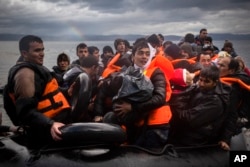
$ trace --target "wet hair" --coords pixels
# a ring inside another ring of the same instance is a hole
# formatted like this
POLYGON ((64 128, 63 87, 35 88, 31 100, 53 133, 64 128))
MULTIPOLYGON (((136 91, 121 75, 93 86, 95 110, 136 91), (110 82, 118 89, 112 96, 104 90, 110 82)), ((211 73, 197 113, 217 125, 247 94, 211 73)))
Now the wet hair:
POLYGON ((57 64, 58 66, 59 62, 63 61, 67 61, 70 65, 70 60, 69 56, 65 53, 60 53, 57 58, 57 64))
POLYGON ((89 54, 91 54, 91 56, 94 52, 95 51, 97 50, 98 51, 100 50, 95 46, 89 46, 88 49, 89 54))
POLYGON ((76 53, 78 50, 78 49, 82 48, 86 48, 88 46, 84 43, 79 43, 81 44, 78 44, 76 48, 76 53))
POLYGON ((81 57, 79 61, 80 61, 80 65, 83 67, 89 68, 93 66, 98 66, 99 65, 97 59, 93 56, 89 56, 85 57, 81 57))
POLYGON ((218 67, 214 65, 211 66, 203 67, 200 72, 200 77, 203 77, 207 79, 210 79, 215 82, 219 80, 220 76, 220 71, 218 67))
POLYGON ((26 50, 24 51, 28 51, 30 46, 30 43, 34 42, 43 43, 43 41, 40 37, 33 35, 27 35, 20 39, 19 44, 19 50, 21 51, 26 50))
POLYGON ((144 48, 149 48, 148 44, 146 40, 142 40, 138 41, 138 42, 134 44, 132 51, 132 56, 134 56, 137 50, 144 48))

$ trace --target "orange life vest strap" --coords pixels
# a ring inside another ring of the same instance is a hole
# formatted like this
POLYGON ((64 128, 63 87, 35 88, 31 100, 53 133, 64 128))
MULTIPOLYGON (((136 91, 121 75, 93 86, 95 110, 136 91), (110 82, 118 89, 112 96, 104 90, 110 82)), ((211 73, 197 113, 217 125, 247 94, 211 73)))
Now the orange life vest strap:
POLYGON ((57 82, 55 78, 53 78, 46 86, 43 94, 41 99, 38 104, 37 109, 41 112, 46 116, 50 118, 51 118, 60 113, 62 110, 70 108, 70 104, 69 106, 67 99, 64 96, 59 90, 58 92, 58 86, 57 82))
POLYGON ((190 64, 194 64, 197 62, 195 60, 191 59, 176 59, 171 61, 173 65, 174 65, 182 61, 186 61, 190 63, 190 64))
POLYGON ((250 85, 248 85, 241 80, 237 78, 223 77, 220 78, 221 82, 222 82, 226 84, 229 84, 230 85, 234 83, 238 83, 240 86, 240 87, 249 91, 250 91, 250 85))
POLYGON ((120 71, 121 67, 119 66, 114 65, 118 60, 120 57, 120 53, 117 53, 108 64, 106 68, 104 70, 102 74, 102 77, 105 78, 110 74, 114 72, 116 72, 120 71))

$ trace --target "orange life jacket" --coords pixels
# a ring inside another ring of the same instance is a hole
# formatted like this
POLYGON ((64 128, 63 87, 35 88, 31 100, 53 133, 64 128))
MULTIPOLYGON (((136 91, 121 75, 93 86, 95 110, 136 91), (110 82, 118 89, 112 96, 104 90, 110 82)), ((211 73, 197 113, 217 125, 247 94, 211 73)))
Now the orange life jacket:
POLYGON ((218 54, 216 54, 212 56, 211 59, 213 61, 217 59, 218 58, 218 54))
MULTIPOLYGON (((65 109, 70 109, 70 106, 67 100, 60 90, 58 85, 57 80, 50 75, 42 75, 46 73, 41 67, 27 63, 21 63, 15 66, 17 67, 11 72, 11 76, 9 76, 9 79, 13 78, 15 74, 18 70, 19 69, 23 67, 27 67, 30 68, 35 71, 35 75, 40 75, 44 77, 41 77, 45 80, 46 84, 42 93, 42 95, 38 102, 37 109, 38 111, 42 113, 47 117, 52 118, 58 114, 65 109)), ((9 90, 8 94, 14 104, 15 104, 16 100, 13 92, 9 90)), ((36 81, 34 82, 38 82, 40 81, 36 81)), ((9 83, 11 82, 10 80, 9 83)))
POLYGON ((159 48, 159 52, 160 50, 164 55, 164 48, 162 44, 159 48))
POLYGON ((188 58, 188 60, 195 61, 197 60, 197 57, 195 55, 194 57, 188 58))
POLYGON ((57 82, 55 78, 54 78, 49 82, 48 82, 46 86, 41 99, 39 100, 38 105, 37 107, 38 111, 42 112, 44 115, 50 118, 52 118, 63 110, 66 109, 70 108, 70 106, 67 100, 62 93, 58 89, 59 87, 57 82))
POLYGON ((163 48, 164 47, 159 47, 159 49, 157 53, 156 54, 156 55, 165 56, 165 54, 163 48))
POLYGON ((146 69, 152 69, 156 67, 160 68, 163 72, 165 76, 167 84, 166 92, 167 91, 168 92, 167 96, 167 100, 169 100, 171 96, 172 91, 169 80, 171 80, 171 79, 174 75, 174 69, 172 63, 165 57, 160 55, 156 55, 152 60, 148 68, 146 69))
POLYGON ((190 63, 188 64, 194 64, 197 62, 191 58, 189 59, 176 59, 171 61, 173 65, 175 65, 180 62, 185 60, 186 61, 190 63))
MULTIPOLYGON (((182 61, 186 61, 191 65, 193 65, 197 63, 195 60, 196 59, 191 58, 189 59, 176 59, 171 61, 171 62, 173 65, 173 66, 177 64, 182 61)), ((194 75, 197 76, 200 74, 200 70, 197 70, 192 73, 196 74, 194 75)))
POLYGON ((249 91, 250 91, 250 85, 248 85, 242 81, 242 80, 238 78, 226 77, 222 77, 221 76, 220 81, 226 84, 233 85, 231 84, 236 83, 240 85, 240 87, 249 91))
MULTIPOLYGON (((221 82, 226 84, 231 85, 235 83, 236 83, 242 88, 247 91, 250 91, 250 85, 248 85, 242 81, 242 80, 238 78, 226 77, 221 77, 220 80, 221 82)), ((242 104, 243 100, 241 100, 238 105, 239 108, 242 104)))
POLYGON ((114 72, 116 72, 120 71, 121 67, 113 64, 115 64, 115 62, 117 62, 120 57, 120 53, 117 53, 108 64, 106 68, 104 70, 102 74, 102 78, 105 78, 110 74, 114 72))
MULTIPOLYGON (((167 103, 169 101, 170 95, 172 91, 171 90, 170 85, 168 82, 166 85, 166 103, 165 105, 153 110, 153 111, 150 112, 147 122, 147 125, 157 125, 169 123, 170 120, 172 116, 172 113, 170 107, 167 103)), ((145 74, 145 75, 149 77, 149 79, 157 67, 155 67, 153 68, 148 69, 144 72, 145 74)), ((166 80, 168 81, 167 77, 166 80)))

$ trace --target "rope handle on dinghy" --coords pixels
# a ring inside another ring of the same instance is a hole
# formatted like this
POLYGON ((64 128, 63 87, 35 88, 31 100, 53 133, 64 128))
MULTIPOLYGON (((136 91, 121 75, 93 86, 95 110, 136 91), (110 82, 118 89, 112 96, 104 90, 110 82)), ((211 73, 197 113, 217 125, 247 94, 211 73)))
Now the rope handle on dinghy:
MULTIPOLYGON (((131 148, 139 150, 155 156, 160 156, 166 154, 171 156, 177 158, 179 157, 178 152, 178 150, 188 150, 206 148, 216 147, 220 146, 218 144, 214 144, 199 146, 191 146, 175 147, 174 145, 170 144, 166 144, 162 149, 158 151, 150 150, 150 149, 135 145, 128 145, 124 144, 117 147, 127 148, 131 148)), ((48 145, 42 148, 38 151, 36 152, 38 156, 39 155, 46 153, 50 153, 53 152, 70 150, 79 149, 98 148, 110 148, 110 145, 104 144, 96 144, 92 145, 78 146, 74 146, 55 148, 48 148, 47 149, 48 145)))
MULTIPOLYGON (((165 154, 167 154, 173 157, 179 157, 177 152, 172 144, 167 144, 159 151, 155 151, 145 148, 135 145, 121 145, 117 147, 127 148, 131 148, 139 150, 147 153, 152 155, 159 156, 165 154)), ((80 149, 97 148, 110 148, 110 145, 104 144, 94 144, 96 145, 78 146, 73 146, 57 148, 46 148, 49 146, 46 146, 42 148, 39 150, 35 151, 35 154, 38 156, 45 153, 50 153, 60 151, 72 150, 76 149, 80 149)))
POLYGON ((188 150, 193 149, 197 149, 206 148, 217 147, 220 145, 218 144, 208 144, 210 145, 206 145, 194 146, 179 146, 174 148, 177 150, 185 150, 190 149, 188 150))
POLYGON ((179 156, 174 147, 175 146, 171 144, 167 144, 159 151, 154 151, 140 146, 134 145, 121 145, 121 147, 130 148, 134 148, 141 151, 145 152, 152 155, 159 156, 165 154, 167 154, 173 157, 178 158, 179 156))
MULTIPOLYGON (((201 146, 195 146, 177 147, 173 147, 175 146, 171 144, 167 144, 159 151, 155 151, 145 148, 135 145, 121 145, 118 147, 127 148, 131 148, 139 150, 155 156, 160 156, 166 154, 170 156, 175 158, 179 158, 180 157, 176 150, 181 150, 186 149, 190 150, 191 149, 196 149, 212 147, 218 147, 218 144, 214 144, 201 146)), ((32 164, 33 163, 40 158, 42 154, 46 153, 50 153, 60 151, 64 151, 78 149, 84 149, 100 147, 104 148, 106 147, 110 148, 110 145, 100 144, 93 144, 95 145, 81 146, 76 146, 57 148, 47 149, 48 145, 47 145, 39 150, 33 152, 33 157, 32 155, 28 161, 28 164, 32 164)))
POLYGON ((178 152, 178 150, 189 150, 205 148, 217 147, 220 145, 218 144, 203 145, 199 146, 191 146, 175 147, 174 145, 170 144, 166 144, 163 148, 163 149, 159 151, 155 151, 145 148, 135 145, 120 145, 123 147, 130 148, 134 148, 145 152, 152 155, 159 156, 165 154, 167 154, 173 157, 177 158, 179 157, 178 152))

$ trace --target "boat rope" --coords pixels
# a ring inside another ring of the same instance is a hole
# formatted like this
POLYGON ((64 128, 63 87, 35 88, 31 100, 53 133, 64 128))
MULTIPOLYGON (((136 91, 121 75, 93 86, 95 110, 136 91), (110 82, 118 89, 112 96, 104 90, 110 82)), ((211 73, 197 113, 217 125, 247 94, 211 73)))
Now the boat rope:
POLYGON ((154 151, 140 146, 134 145, 121 145, 121 147, 129 148, 133 148, 138 150, 143 151, 147 153, 152 155, 159 156, 165 154, 167 154, 173 157, 177 157, 175 158, 179 157, 179 156, 174 147, 175 146, 171 144, 167 144, 159 151, 154 151))
POLYGON ((217 147, 220 145, 218 144, 209 144, 205 145, 193 146, 179 146, 174 148, 177 150, 187 150, 190 149, 188 150, 193 149, 197 149, 208 148, 217 147))
POLYGON ((163 148, 163 149, 159 151, 155 151, 142 147, 135 145, 120 145, 123 147, 130 148, 134 148, 145 152, 149 154, 159 156, 165 154, 167 154, 173 157, 177 158, 179 157, 178 152, 178 151, 183 150, 190 150, 206 148, 218 147, 220 145, 218 144, 203 145, 199 146, 191 146, 175 147, 174 145, 170 144, 166 144, 163 148))
POLYGON ((218 144, 214 144, 198 146, 191 146, 175 147, 174 145, 170 144, 166 144, 161 150, 157 151, 139 146, 137 145, 128 145, 126 144, 118 146, 107 144, 92 144, 94 145, 90 145, 78 146, 80 145, 73 146, 59 147, 53 148, 49 148, 49 145, 47 145, 40 149, 33 152, 33 157, 31 158, 32 160, 33 161, 37 159, 43 154, 56 152, 72 150, 77 150, 95 148, 107 148, 109 149, 117 147, 126 148, 130 148, 142 151, 155 156, 160 156, 166 154, 173 157, 177 158, 179 157, 178 152, 178 151, 183 150, 187 150, 200 149, 205 148, 218 147, 218 144))

